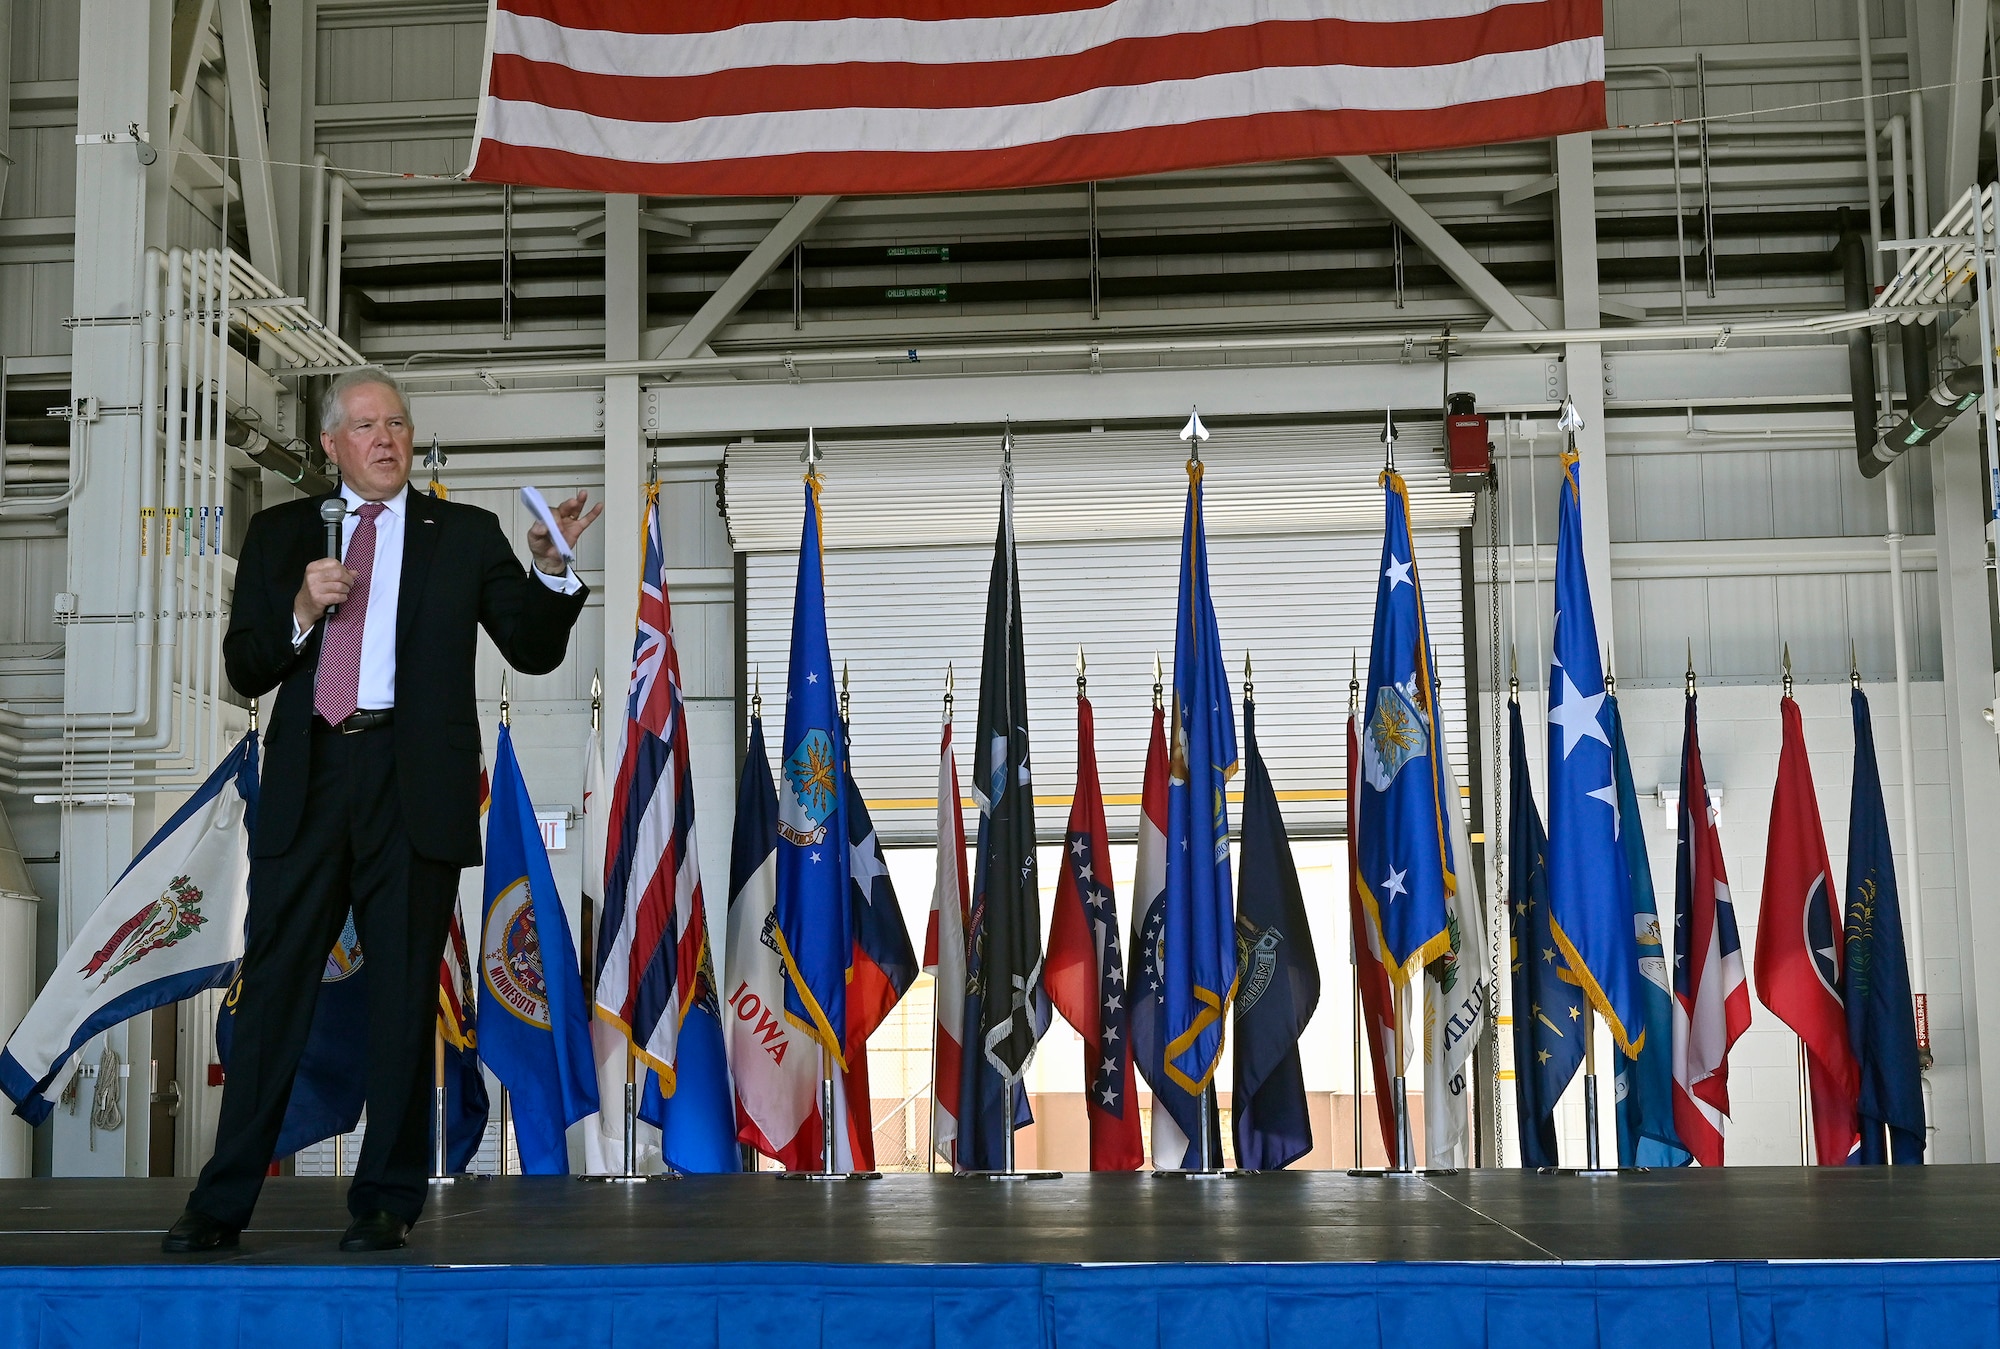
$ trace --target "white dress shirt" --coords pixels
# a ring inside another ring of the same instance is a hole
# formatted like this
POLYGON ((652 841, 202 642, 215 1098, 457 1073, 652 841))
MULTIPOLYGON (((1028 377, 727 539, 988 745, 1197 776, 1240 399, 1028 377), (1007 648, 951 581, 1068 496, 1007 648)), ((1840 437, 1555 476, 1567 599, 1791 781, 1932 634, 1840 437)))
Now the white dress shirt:
MULTIPOLYGON (((360 710, 386 709, 395 707, 396 636, 409 487, 407 483, 401 493, 381 503, 385 508, 375 518, 376 539, 360 659, 357 705, 360 710)), ((342 524, 342 554, 345 558, 361 519, 359 511, 366 501, 345 484, 340 491, 349 511, 342 524)), ((531 565, 529 570, 546 586, 562 594, 574 594, 582 584, 570 568, 559 578, 531 565)), ((302 649, 310 630, 300 628, 294 617, 293 647, 302 649)))

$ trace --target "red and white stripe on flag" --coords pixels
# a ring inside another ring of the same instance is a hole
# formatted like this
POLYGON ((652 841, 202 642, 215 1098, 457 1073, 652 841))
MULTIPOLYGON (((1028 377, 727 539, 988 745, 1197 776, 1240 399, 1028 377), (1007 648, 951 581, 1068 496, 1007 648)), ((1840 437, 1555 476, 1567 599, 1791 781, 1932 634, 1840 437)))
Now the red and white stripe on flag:
POLYGON ((942 1159, 955 1166, 959 1100, 963 1063, 965 988, 967 973, 966 929, 969 894, 965 856, 965 831, 949 721, 943 729, 938 785, 937 848, 933 901, 927 927, 923 959, 925 971, 934 974, 935 1066, 933 1087, 932 1145, 942 1159))
POLYGON ((595 1003, 597 1015, 623 1028, 639 1060, 659 1073, 665 1091, 673 1091, 678 1030, 685 1001, 691 997, 706 931, 694 827, 694 792, 688 757, 686 714, 666 583, 663 541, 656 488, 648 493, 635 644, 614 782, 606 820, 603 944, 595 1003))
POLYGON ((494 0, 470 176, 479 180, 648 195, 890 194, 997 189, 1306 158, 1411 151, 1547 137, 1606 125, 1602 0, 719 0, 702 6, 643 0, 494 0))

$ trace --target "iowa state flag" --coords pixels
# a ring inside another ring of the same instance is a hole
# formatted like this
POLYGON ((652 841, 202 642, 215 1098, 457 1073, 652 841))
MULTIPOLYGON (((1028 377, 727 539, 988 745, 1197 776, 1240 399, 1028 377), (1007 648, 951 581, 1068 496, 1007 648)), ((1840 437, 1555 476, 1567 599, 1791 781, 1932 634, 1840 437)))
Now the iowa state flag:
POLYGON ((1053 1005, 1084 1039, 1084 1097, 1089 1127, 1091 1170, 1136 1170, 1144 1161, 1129 1025, 1129 1004, 1120 949, 1109 844, 1095 754, 1092 706, 1086 697, 1077 698, 1077 782, 1065 835, 1065 853, 1057 884, 1046 961, 1045 983, 1053 1005))
POLYGON ((1697 698, 1690 689, 1685 701, 1684 747, 1680 788, 1676 907, 1674 1061, 1674 1119, 1680 1141, 1703 1167, 1724 1164, 1724 1124, 1729 1113, 1728 1058, 1730 1048, 1750 1025, 1751 1007, 1737 925, 1713 810, 1709 802, 1698 737, 1697 698))
POLYGON ((1808 1079, 1816 1157, 1820 1165, 1843 1165, 1857 1140, 1857 1072, 1848 1040, 1841 986, 1843 974, 1843 919, 1826 850, 1798 705, 1789 695, 1781 699, 1783 741, 1772 805, 1754 963, 1758 996, 1771 1011, 1800 1035, 1808 1056, 1808 1079))

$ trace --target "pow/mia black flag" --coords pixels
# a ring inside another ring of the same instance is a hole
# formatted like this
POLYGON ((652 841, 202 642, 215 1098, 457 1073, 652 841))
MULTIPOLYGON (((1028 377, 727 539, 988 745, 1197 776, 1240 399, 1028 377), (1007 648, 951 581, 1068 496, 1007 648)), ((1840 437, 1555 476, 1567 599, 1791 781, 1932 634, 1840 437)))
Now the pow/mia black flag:
POLYGON ((1299 882, 1274 787, 1256 744, 1253 704, 1246 686, 1243 723, 1247 763, 1236 923, 1239 979, 1235 1002, 1234 1129, 1238 1165, 1249 1170, 1280 1169, 1311 1151, 1312 1137, 1298 1041, 1321 995, 1318 968, 1299 882))
POLYGON ((1043 963, 1018 570, 1012 519, 1013 491, 1010 469, 1003 477, 1000 515, 989 588, 983 648, 972 788, 980 812, 969 937, 966 1026, 969 1037, 963 1075, 960 1158, 971 1169, 1002 1168, 1008 1116, 1019 1128, 1025 1096, 1018 1086, 1050 1017, 1041 977, 1043 963), (1010 1095, 1020 1098, 1011 1112, 1005 1103, 1010 1095))

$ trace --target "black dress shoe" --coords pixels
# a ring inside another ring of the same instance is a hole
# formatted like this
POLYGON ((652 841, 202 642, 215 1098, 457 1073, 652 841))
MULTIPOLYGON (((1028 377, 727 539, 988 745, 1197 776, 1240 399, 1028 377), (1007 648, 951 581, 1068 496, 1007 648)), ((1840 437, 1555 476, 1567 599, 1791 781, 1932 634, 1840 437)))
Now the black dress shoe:
POLYGON ((367 1252, 399 1249, 405 1246, 410 1225, 389 1212, 379 1210, 353 1220, 338 1245, 342 1252, 367 1252))
POLYGON ((237 1247, 240 1231, 190 1207, 184 1211, 164 1236, 161 1245, 162 1252, 172 1254, 195 1253, 237 1247))

